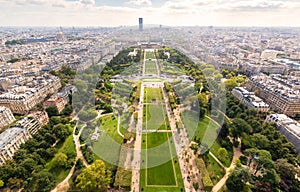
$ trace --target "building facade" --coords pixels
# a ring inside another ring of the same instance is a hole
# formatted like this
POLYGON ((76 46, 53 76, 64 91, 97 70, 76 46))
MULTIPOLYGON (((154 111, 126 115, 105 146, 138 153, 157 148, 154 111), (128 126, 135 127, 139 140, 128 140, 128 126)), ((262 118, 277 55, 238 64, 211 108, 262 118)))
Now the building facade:
POLYGON ((0 107, 0 132, 2 128, 10 124, 15 121, 15 119, 10 109, 5 107, 0 107))
POLYGON ((246 86, 248 90, 252 91, 257 92, 258 96, 266 101, 274 111, 285 114, 289 116, 294 116, 300 113, 300 88, 299 79, 295 78, 291 76, 271 75, 268 76, 264 74, 258 74, 250 77, 250 81, 247 82, 246 86))
POLYGON ((14 154, 19 148, 21 144, 27 141, 30 137, 29 132, 28 134, 27 130, 22 127, 12 127, 8 129, 1 134, 0 135, 0 166, 4 164, 7 160, 12 159, 12 158, 14 154))
POLYGON ((38 111, 27 116, 21 120, 19 120, 16 124, 0 134, 0 166, 13 157, 14 153, 19 149, 21 144, 25 142, 35 134, 39 131, 38 130, 48 123, 49 119, 47 113, 44 111, 38 111))
POLYGON ((143 18, 139 18, 139 31, 143 31, 143 18))
POLYGON ((31 136, 37 133, 39 129, 40 129, 49 122, 48 113, 47 115, 46 111, 40 111, 33 113, 29 115, 23 119, 17 122, 17 126, 18 125, 25 128, 31 136))
POLYGON ((240 101, 245 104, 248 108, 257 110, 258 111, 266 112, 269 111, 269 105, 262 101, 262 99, 256 96, 255 96, 254 92, 250 92, 248 91, 243 87, 237 87, 232 90, 232 95, 234 96, 240 101))
POLYGON ((7 92, 5 93, 0 95, 0 106, 3 106, 9 108, 13 113, 22 114, 26 114, 38 104, 44 101, 44 99, 48 96, 53 94, 58 91, 61 86, 61 83, 59 78, 54 76, 51 76, 46 79, 42 78, 44 79, 39 78, 34 81, 26 86, 21 86, 11 89, 7 92))
POLYGON ((300 153, 300 123, 288 117, 284 114, 272 114, 266 117, 266 119, 267 122, 275 122, 277 126, 277 128, 282 134, 286 136, 289 141, 290 142, 294 145, 298 153, 300 153))

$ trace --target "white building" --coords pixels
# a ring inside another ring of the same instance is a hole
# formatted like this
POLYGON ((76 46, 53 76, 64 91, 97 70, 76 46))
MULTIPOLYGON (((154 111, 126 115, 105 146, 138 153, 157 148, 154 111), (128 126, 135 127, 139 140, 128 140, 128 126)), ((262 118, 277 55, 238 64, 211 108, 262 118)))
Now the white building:
POLYGON ((261 55, 261 58, 266 59, 276 59, 277 55, 283 53, 283 52, 275 50, 264 50, 261 55))
POLYGON ((299 154, 300 152, 300 123, 290 118, 284 114, 272 114, 266 117, 266 119, 267 122, 275 122, 277 126, 277 127, 282 134, 286 136, 289 141, 289 142, 293 143, 299 154))
POLYGON ((12 158, 14 154, 19 148, 21 144, 27 141, 30 137, 29 133, 22 127, 12 127, 8 129, 1 134, 0 135, 0 165, 3 165, 7 160, 12 159, 12 158))
POLYGON ((0 107, 0 130, 4 127, 10 124, 15 121, 15 119, 10 109, 5 107, 0 107))
POLYGON ((0 95, 0 106, 3 106, 9 108, 13 113, 22 114, 26 114, 38 104, 44 101, 44 99, 48 96, 53 94, 57 92, 61 86, 60 78, 53 76, 42 78, 44 77, 38 77, 33 81, 27 84, 27 86, 19 86, 9 90, 9 91, 5 93, 0 95))
POLYGON ((234 96, 247 106, 248 108, 253 109, 257 109, 255 110, 260 111, 267 112, 269 109, 269 105, 264 102, 263 101, 262 99, 256 96, 255 96, 254 92, 250 92, 248 91, 243 87, 237 87, 232 90, 233 97, 234 96))

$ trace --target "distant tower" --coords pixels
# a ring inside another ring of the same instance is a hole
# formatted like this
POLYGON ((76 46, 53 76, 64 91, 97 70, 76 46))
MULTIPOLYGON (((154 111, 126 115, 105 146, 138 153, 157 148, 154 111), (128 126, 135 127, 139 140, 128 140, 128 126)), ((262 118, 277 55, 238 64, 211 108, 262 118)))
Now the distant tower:
POLYGON ((139 31, 143 31, 143 18, 139 18, 139 31))
POLYGON ((56 39, 59 41, 65 41, 65 37, 63 36, 63 32, 62 34, 61 28, 58 28, 56 39))

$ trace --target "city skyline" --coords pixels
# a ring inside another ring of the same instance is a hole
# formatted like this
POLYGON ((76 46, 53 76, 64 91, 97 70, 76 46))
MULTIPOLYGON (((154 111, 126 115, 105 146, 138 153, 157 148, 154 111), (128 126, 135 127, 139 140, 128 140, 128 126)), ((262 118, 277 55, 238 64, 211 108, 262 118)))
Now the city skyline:
POLYGON ((0 26, 118 26, 122 25, 129 26, 137 25, 136 18, 143 17, 146 24, 159 24, 171 26, 208 26, 212 25, 217 26, 265 26, 269 27, 276 26, 285 26, 296 27, 300 26, 298 20, 300 16, 300 2, 296 0, 269 0, 271 1, 261 0, 250 1, 242 0, 231 0, 227 1, 223 0, 165 0, 161 1, 155 0, 118 0, 114 1, 102 0, 23 0, 15 0, 11 1, 5 0, 0 0, 2 5, 0 15, 1 19, 0 26))

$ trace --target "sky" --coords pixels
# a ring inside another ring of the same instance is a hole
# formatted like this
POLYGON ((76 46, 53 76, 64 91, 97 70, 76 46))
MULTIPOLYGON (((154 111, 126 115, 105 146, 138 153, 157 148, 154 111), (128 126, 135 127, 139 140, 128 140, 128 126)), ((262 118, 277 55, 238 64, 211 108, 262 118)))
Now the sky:
POLYGON ((300 26, 300 0, 0 0, 0 26, 122 26, 130 26, 137 25, 139 16, 144 18, 144 24, 158 24, 170 26, 264 26, 268 27, 273 26, 287 26, 296 27, 300 26))

